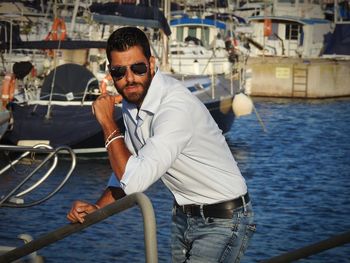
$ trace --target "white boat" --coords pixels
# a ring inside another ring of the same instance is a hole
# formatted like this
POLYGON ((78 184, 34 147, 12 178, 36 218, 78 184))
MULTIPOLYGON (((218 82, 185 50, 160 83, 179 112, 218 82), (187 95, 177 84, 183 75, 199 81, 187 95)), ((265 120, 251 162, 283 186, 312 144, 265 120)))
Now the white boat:
POLYGON ((169 61, 171 69, 175 73, 199 75, 204 74, 210 75, 213 74, 228 74, 232 68, 232 64, 229 60, 229 54, 225 46, 224 37, 226 36, 228 28, 226 28, 226 24, 217 20, 209 19, 181 17, 181 18, 171 20, 170 24, 172 32, 170 44, 169 61))
POLYGON ((249 45, 249 57, 268 56, 297 57, 310 58, 315 58, 320 56, 324 47, 324 38, 327 34, 331 34, 333 30, 332 26, 332 22, 324 18, 324 13, 319 4, 295 1, 295 3, 290 3, 275 0, 273 4, 273 8, 269 11, 260 12, 259 15, 254 15, 246 18, 251 28, 251 34, 247 36, 260 45, 260 47, 249 45))

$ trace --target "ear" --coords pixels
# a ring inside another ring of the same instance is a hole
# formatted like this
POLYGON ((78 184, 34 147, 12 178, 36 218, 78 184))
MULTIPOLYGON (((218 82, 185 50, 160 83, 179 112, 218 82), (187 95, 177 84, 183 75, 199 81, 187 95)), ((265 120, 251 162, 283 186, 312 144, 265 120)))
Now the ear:
POLYGON ((155 73, 156 64, 156 60, 154 56, 151 56, 149 60, 150 68, 150 72, 153 77, 155 73))

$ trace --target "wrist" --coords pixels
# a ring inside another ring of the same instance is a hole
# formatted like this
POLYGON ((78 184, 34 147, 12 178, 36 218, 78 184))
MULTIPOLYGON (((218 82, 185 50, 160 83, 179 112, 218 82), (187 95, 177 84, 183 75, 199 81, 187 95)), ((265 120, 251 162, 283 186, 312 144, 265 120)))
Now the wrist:
POLYGON ((120 132, 119 127, 118 127, 115 125, 110 125, 106 126, 102 126, 102 127, 104 134, 105 140, 106 140, 116 134, 120 134, 120 132))

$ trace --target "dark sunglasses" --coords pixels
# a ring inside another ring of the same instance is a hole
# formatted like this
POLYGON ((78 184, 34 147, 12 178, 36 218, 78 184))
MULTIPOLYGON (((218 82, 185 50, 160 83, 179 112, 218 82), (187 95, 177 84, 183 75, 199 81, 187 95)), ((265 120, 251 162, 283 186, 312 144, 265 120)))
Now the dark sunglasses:
POLYGON ((113 79, 118 80, 122 79, 125 75, 127 70, 127 67, 129 67, 134 74, 142 76, 146 73, 148 69, 148 65, 147 65, 143 62, 139 62, 141 63, 136 63, 129 66, 114 66, 109 65, 109 71, 113 79))

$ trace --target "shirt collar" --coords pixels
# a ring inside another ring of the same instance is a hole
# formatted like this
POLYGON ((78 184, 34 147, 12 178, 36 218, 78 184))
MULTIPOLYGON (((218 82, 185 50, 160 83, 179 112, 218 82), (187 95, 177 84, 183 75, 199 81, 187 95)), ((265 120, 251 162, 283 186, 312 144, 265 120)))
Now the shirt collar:
POLYGON ((145 116, 149 114, 154 115, 158 108, 161 102, 163 82, 163 78, 162 75, 159 70, 157 70, 152 80, 149 88, 139 111, 138 114, 137 113, 137 108, 135 104, 129 103, 125 101, 123 101, 123 108, 129 112, 135 120, 137 115, 138 115, 139 118, 144 119, 145 116))

